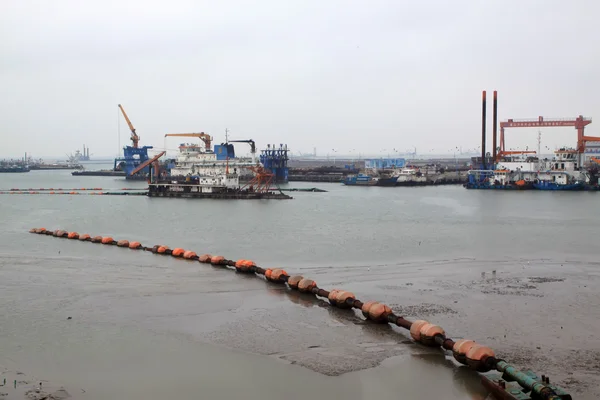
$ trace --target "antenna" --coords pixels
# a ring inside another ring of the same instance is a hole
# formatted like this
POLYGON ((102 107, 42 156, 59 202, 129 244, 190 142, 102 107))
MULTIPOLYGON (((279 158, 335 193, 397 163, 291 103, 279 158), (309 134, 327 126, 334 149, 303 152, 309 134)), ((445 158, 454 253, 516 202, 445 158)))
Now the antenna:
POLYGON ((225 131, 226 143, 228 143, 228 135, 229 131, 226 127, 225 131))

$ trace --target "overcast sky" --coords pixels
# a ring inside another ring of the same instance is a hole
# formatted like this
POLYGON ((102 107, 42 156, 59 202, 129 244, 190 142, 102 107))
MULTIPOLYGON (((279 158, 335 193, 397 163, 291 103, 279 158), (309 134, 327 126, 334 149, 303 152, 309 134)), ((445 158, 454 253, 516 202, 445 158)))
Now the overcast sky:
MULTIPOLYGON (((267 143, 287 143, 295 152, 342 153, 384 153, 416 147, 419 153, 449 153, 454 147, 477 148, 481 137, 481 90, 499 90, 499 118, 574 117, 580 114, 599 118, 586 132, 600 136, 600 30, 598 26, 600 2, 592 0, 387 1, 381 0, 223 0, 219 1, 83 0, 0 0, 0 125, 2 141, 0 156, 20 156, 25 150, 37 156, 65 155, 87 144, 93 154, 114 156, 118 150, 118 103, 123 104, 144 144, 164 147, 164 133, 208 132, 220 143, 227 127, 234 139, 253 138, 262 149, 267 143)), ((544 146, 575 145, 576 135, 574 128, 543 128, 544 146)), ((507 147, 536 146, 537 129, 513 129, 507 133, 507 147)), ((121 116, 121 146, 126 144, 129 132, 121 116)), ((180 140, 170 139, 167 147, 176 148, 180 140)), ((488 121, 491 134, 491 104, 489 100, 488 121)))

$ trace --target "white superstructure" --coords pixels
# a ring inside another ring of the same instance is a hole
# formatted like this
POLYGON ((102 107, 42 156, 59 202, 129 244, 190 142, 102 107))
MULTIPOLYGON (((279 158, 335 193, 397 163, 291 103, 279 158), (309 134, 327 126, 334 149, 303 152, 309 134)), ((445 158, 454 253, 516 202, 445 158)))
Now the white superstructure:
POLYGON ((579 165, 579 154, 576 149, 563 148, 556 151, 552 160, 548 161, 544 161, 540 163, 540 168, 536 178, 543 181, 555 182, 560 185, 563 185, 575 182, 589 183, 590 177, 586 170, 579 165))
POLYGON ((236 174, 242 179, 251 179, 255 174, 245 167, 256 166, 258 163, 255 157, 236 157, 228 160, 218 159, 216 154, 211 150, 207 150, 202 146, 198 144, 181 144, 179 147, 180 152, 175 161, 175 166, 171 170, 171 177, 220 177, 225 175, 228 169, 231 174, 236 174))
POLYGON ((169 191, 174 192, 187 190, 192 193, 209 193, 218 192, 227 189, 239 189, 240 185, 239 180, 239 174, 234 173, 224 174, 219 175, 203 176, 199 176, 193 179, 188 177, 184 185, 176 180, 171 181, 170 184, 165 185, 169 187, 169 191))

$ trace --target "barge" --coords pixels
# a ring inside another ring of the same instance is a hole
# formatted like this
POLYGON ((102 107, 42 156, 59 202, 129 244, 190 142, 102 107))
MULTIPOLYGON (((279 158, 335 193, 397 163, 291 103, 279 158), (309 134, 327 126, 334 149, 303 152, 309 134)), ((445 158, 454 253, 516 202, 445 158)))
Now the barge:
POLYGON ((30 168, 27 166, 19 166, 14 165, 10 166, 0 166, 0 173, 23 173, 30 172, 30 168))
POLYGON ((194 198, 205 199, 274 199, 279 200, 292 199, 292 197, 285 194, 279 190, 271 189, 269 185, 265 186, 260 183, 260 175, 242 188, 239 184, 239 173, 226 173, 221 175, 189 177, 184 180, 170 180, 150 182, 147 193, 148 197, 194 198))

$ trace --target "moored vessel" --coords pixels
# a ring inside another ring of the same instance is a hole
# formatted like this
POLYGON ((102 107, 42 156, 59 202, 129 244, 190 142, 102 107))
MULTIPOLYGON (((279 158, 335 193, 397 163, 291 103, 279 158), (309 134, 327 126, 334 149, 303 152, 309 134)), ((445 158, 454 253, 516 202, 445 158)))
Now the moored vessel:
POLYGON ((10 165, 6 166, 0 166, 0 173, 23 173, 30 172, 30 168, 27 166, 13 165, 10 165))
POLYGON ((350 175, 343 178, 342 183, 348 186, 373 186, 377 185, 379 179, 362 173, 355 175, 350 175))

